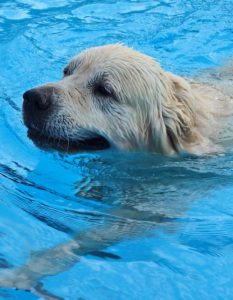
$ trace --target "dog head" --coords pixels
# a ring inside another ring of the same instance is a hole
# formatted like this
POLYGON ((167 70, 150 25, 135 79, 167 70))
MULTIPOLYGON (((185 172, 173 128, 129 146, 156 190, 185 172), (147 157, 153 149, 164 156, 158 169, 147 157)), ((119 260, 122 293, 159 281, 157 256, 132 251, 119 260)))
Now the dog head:
POLYGON ((66 144, 75 145, 79 148, 100 149, 110 146, 125 150, 146 150, 170 154, 178 151, 182 148, 181 139, 189 129, 193 120, 192 93, 188 84, 183 80, 163 71, 157 62, 149 57, 124 46, 117 44, 91 48, 86 50, 71 60, 65 68, 63 78, 59 81, 34 88, 24 93, 23 112, 24 123, 28 128, 29 136, 35 141, 41 139, 53 141, 57 146, 66 144))

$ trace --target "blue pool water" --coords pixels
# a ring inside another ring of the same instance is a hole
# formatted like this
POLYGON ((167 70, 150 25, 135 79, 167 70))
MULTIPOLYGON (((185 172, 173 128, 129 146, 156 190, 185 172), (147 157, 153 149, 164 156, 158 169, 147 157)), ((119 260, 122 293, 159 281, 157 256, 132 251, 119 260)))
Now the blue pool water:
POLYGON ((0 300, 13 299, 119 300, 233 299, 233 153, 229 152, 223 156, 194 158, 188 157, 172 158, 140 153, 118 153, 112 150, 66 155, 37 149, 27 137, 21 116, 22 93, 31 87, 61 78, 64 65, 75 54, 87 47, 117 42, 122 42, 156 58, 166 70, 187 76, 195 74, 204 69, 220 65, 233 54, 233 4, 232 0, 204 1, 184 1, 180 0, 144 1, 44 0, 10 0, 0 2, 0 202, 0 280, 7 269, 19 267, 37 256, 43 255, 45 250, 69 241, 73 238, 84 240, 84 251, 79 253, 70 264, 60 262, 56 274, 37 279, 43 286, 41 293, 5 288, 0 289, 0 300), (91 253, 85 250, 90 243, 92 247, 91 253))

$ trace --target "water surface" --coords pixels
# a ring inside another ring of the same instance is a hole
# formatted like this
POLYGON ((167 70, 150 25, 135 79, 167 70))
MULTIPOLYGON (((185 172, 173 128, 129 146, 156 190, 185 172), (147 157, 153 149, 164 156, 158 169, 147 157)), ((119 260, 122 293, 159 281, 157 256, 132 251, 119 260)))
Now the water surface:
MULTIPOLYGON (((44 152, 36 148, 27 137, 21 116, 22 93, 31 87, 61 78, 64 65, 75 54, 87 47, 117 42, 121 42, 156 58, 165 69, 181 75, 191 76, 207 68, 221 65, 232 55, 233 37, 232 1, 100 1, 86 1, 58 0, 54 1, 19 0, 15 1, 0 1, 0 190, 0 270, 20 266, 41 251, 67 241, 76 236, 82 240, 91 232, 95 232, 92 242, 93 252, 82 254, 77 262, 56 275, 44 277, 41 281, 45 290, 56 299, 76 300, 139 299, 232 299, 233 289, 233 188, 233 156, 231 151, 223 156, 195 158, 191 157, 169 158, 156 155, 137 153, 119 153, 112 150, 66 155, 55 152, 44 152)), ((38 295, 21 290, 0 289, 0 299, 42 299, 38 295)))

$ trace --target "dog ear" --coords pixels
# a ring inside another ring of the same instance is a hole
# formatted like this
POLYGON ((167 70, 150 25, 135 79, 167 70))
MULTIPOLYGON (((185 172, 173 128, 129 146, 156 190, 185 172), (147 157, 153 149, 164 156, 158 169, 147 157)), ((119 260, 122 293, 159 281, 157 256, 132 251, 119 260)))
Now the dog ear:
POLYGON ((195 126, 196 120, 196 96, 193 91, 190 84, 186 80, 182 78, 169 73, 166 73, 170 81, 170 89, 168 95, 167 101, 163 107, 163 117, 166 128, 167 134, 170 140, 173 147, 176 151, 182 151, 182 143, 188 137, 195 126))
POLYGON ((184 148, 183 143, 195 125, 195 107, 196 97, 189 83, 184 79, 169 73, 164 73, 160 79, 156 83, 157 85, 155 99, 156 97, 156 109, 151 111, 152 122, 151 133, 156 144, 156 150, 162 153, 169 154, 181 152, 184 148))

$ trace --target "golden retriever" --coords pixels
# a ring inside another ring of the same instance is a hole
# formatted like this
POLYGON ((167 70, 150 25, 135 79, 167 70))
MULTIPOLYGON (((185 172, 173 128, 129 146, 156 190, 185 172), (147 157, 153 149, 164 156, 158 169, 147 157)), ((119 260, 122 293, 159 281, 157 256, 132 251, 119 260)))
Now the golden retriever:
POLYGON ((185 152, 196 154, 208 154, 222 151, 221 146, 217 143, 220 133, 224 130, 222 122, 217 122, 221 117, 230 112, 230 99, 227 89, 216 87, 213 79, 204 84, 199 83, 179 77, 163 70, 157 62, 152 58, 120 44, 115 44, 87 49, 71 60, 64 70, 64 77, 59 81, 34 88, 24 93, 23 113, 25 125, 29 128, 29 136, 37 143, 44 144, 49 141, 55 147, 87 149, 101 149, 110 146, 123 150, 131 150, 148 151, 171 155, 176 153, 185 152))

